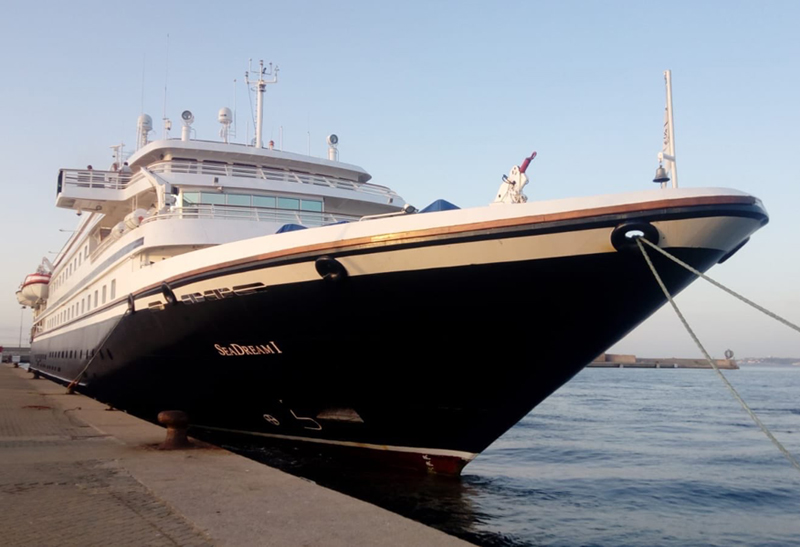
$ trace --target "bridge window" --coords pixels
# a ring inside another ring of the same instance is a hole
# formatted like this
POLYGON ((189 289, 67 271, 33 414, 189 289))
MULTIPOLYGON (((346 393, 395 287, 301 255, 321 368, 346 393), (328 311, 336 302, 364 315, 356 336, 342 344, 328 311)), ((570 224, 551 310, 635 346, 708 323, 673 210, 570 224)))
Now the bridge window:
POLYGON ((183 206, 191 206, 200 203, 200 192, 183 192, 183 206))
POLYGON ((201 204, 220 205, 225 205, 226 201, 226 197, 225 194, 209 193, 203 192, 201 195, 201 204))
POLYGON ((323 207, 321 201, 313 200, 307 200, 303 199, 301 203, 301 210, 315 212, 322 212, 323 207))
POLYGON ((276 198, 272 196, 253 196, 253 206, 257 207, 270 208, 276 208, 276 198))
POLYGON ((278 197, 278 208, 283 209, 287 209, 296 210, 300 209, 300 200, 294 198, 278 197))
POLYGON ((251 195, 233 194, 228 194, 227 197, 227 205, 244 206, 251 206, 251 195))

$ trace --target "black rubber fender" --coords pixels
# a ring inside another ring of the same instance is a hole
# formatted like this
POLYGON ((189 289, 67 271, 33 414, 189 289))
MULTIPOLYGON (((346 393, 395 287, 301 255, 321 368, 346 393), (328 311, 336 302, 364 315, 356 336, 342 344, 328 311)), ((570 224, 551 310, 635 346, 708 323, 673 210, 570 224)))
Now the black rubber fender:
POLYGON ((161 290, 162 294, 168 305, 174 305, 180 302, 176 296, 174 292, 170 286, 167 282, 163 282, 161 286, 161 290))
POLYGON ((618 226, 612 231, 610 240, 614 248, 620 252, 625 252, 635 250, 638 252, 638 248, 635 237, 628 237, 627 234, 636 233, 654 244, 658 245, 660 236, 657 228, 650 223, 637 221, 627 222, 618 226))
POLYGON ((136 310, 135 307, 135 299, 132 293, 130 293, 127 298, 128 313, 134 314, 136 310))
POLYGON ((315 269, 322 279, 329 282, 339 282, 347 278, 348 273, 346 269, 339 261, 332 257, 326 255, 316 259, 315 264, 315 269))

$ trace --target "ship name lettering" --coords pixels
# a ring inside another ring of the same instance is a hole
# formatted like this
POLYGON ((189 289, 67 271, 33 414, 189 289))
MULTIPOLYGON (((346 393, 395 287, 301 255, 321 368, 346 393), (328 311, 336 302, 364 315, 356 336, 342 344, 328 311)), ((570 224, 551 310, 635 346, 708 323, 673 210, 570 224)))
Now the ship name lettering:
POLYGON ((249 355, 253 356, 262 355, 279 354, 283 353, 274 341, 270 341, 266 344, 252 345, 231 344, 227 345, 214 344, 214 347, 221 356, 242 356, 249 355))

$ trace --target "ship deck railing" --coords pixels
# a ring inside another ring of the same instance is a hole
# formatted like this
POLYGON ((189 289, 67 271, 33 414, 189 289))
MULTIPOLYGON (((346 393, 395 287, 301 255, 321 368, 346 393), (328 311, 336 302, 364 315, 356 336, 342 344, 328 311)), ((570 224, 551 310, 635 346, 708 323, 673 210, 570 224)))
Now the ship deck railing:
MULTIPOLYGON (((267 181, 339 189, 381 197, 389 204, 399 200, 399 195, 388 187, 370 183, 361 183, 340 178, 316 174, 302 173, 269 167, 238 164, 228 164, 220 162, 181 160, 164 160, 148 165, 147 169, 154 173, 164 175, 174 174, 261 179, 267 181)), ((123 190, 141 180, 144 176, 141 172, 129 173, 118 171, 109 171, 82 169, 62 169, 59 180, 58 194, 67 187, 115 190, 123 190)))
POLYGON ((125 173, 118 171, 109 171, 82 169, 62 169, 60 172, 58 192, 60 193, 65 187, 70 186, 82 188, 121 190, 127 187, 140 178, 142 178, 142 175, 129 173, 125 173))
POLYGON ((285 209, 222 205, 200 204, 202 205, 178 207, 171 211, 143 219, 142 224, 150 223, 164 220, 207 220, 211 219, 276 222, 284 224, 298 224, 308 227, 315 227, 347 221, 356 221, 361 217, 353 215, 306 211, 285 210, 285 209))
POLYGON ((148 166, 149 171, 159 174, 193 174, 220 177, 229 177, 252 178, 275 182, 308 185, 347 190, 383 197, 390 203, 399 197, 394 191, 387 187, 370 183, 361 183, 340 178, 316 174, 302 173, 281 169, 261 166, 202 161, 172 160, 158 162, 148 166))

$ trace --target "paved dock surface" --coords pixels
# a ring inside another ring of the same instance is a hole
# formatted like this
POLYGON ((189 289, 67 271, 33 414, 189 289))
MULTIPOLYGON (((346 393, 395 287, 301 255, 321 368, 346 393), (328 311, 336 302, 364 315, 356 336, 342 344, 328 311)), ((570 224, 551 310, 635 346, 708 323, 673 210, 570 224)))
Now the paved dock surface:
POLYGON ((0 365, 0 544, 19 546, 207 546, 246 546, 251 545, 278 546, 462 546, 470 544, 390 512, 215 447, 168 452, 154 448, 164 439, 164 429, 79 395, 66 395, 64 387, 43 379, 33 380, 26 370, 0 365))

